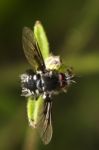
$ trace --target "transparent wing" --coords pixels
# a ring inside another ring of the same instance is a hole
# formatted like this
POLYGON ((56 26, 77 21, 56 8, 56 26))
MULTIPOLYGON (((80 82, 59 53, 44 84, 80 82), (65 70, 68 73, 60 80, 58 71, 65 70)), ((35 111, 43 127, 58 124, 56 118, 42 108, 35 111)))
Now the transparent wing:
POLYGON ((45 101, 43 106, 42 109, 41 114, 39 114, 40 118, 39 116, 38 125, 37 124, 38 127, 38 131, 39 129, 40 136, 44 144, 48 144, 51 140, 53 131, 52 126, 52 117, 51 119, 52 115, 52 102, 45 101))
POLYGON ((43 58, 40 50, 39 47, 38 43, 36 39, 33 34, 33 31, 27 27, 25 27, 23 28, 22 37, 23 49, 26 57, 28 61, 32 66, 34 71, 36 71, 38 69, 43 71, 45 68, 45 66, 43 58))

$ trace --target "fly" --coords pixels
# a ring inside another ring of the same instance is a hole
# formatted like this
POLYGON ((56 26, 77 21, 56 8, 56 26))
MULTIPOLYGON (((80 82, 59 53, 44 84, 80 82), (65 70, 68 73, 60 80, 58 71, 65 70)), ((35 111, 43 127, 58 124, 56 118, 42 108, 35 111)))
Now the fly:
MULTIPOLYGON (((22 96, 29 98, 31 98, 31 102, 35 103, 35 104, 40 101, 38 100, 41 99, 42 100, 42 104, 40 112, 37 117, 38 119, 30 118, 29 121, 31 126, 38 129, 40 133, 40 136, 44 144, 48 144, 51 140, 53 131, 52 126, 52 110, 53 96, 63 91, 66 91, 71 83, 73 82, 73 78, 74 76, 71 68, 66 70, 66 72, 62 72, 56 69, 56 67, 57 65, 62 66, 61 61, 59 56, 55 56, 51 55, 45 60, 43 57, 42 52, 40 48, 37 40, 32 30, 27 27, 24 27, 23 29, 22 36, 22 40, 24 53, 28 61, 31 65, 32 67, 32 71, 31 69, 26 71, 25 73, 21 74, 21 78, 22 96)), ((35 106, 33 111, 35 110, 36 111, 37 106, 35 106)), ((29 112, 32 114, 35 112, 33 112, 29 112)))

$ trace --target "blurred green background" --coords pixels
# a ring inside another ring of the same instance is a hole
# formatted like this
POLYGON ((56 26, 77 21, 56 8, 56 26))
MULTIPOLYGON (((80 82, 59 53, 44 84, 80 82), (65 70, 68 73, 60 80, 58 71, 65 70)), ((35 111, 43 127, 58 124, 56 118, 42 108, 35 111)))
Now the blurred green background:
POLYGON ((64 149, 71 150, 95 150, 99 149, 99 1, 97 0, 61 0, 48 1, 44 0, 40 1, 34 0, 0 0, 0 150, 51 150, 49 149, 56 150, 64 149), (19 76, 23 72, 30 67, 24 55, 22 48, 22 29, 25 25, 32 28, 36 20, 40 20, 44 26, 50 43, 50 48, 52 52, 56 55, 60 55, 63 60, 67 66, 72 66, 78 76, 76 80, 77 83, 72 85, 67 94, 62 93, 61 95, 56 96, 53 100, 53 126, 54 132, 52 140, 50 144, 46 146, 43 145, 39 138, 36 131, 28 127, 28 122, 26 112, 26 102, 25 98, 20 96, 21 92, 19 76))

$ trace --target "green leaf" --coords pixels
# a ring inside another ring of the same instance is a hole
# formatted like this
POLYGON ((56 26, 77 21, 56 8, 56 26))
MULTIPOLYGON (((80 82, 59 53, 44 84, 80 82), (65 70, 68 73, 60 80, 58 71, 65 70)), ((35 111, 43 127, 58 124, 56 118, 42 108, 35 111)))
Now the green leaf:
POLYGON ((42 96, 41 96, 36 100, 31 97, 28 98, 27 107, 27 114, 29 122, 30 125, 35 128, 39 120, 39 117, 41 113, 43 108, 44 100, 43 101, 42 96))
POLYGON ((49 57, 49 52, 50 54, 49 49, 49 45, 47 37, 44 29, 41 23, 39 22, 41 21, 36 21, 35 25, 34 26, 34 34, 37 40, 41 51, 44 59, 47 59, 45 58, 49 57))
POLYGON ((34 114, 35 104, 35 100, 33 100, 30 96, 27 101, 27 115, 30 125, 34 119, 33 114, 34 114))

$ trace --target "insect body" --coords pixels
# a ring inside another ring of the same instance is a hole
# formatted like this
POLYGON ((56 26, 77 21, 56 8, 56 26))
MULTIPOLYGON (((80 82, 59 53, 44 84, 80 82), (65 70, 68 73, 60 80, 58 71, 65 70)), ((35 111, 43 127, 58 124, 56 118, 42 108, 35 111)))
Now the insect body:
POLYGON ((48 100, 48 99, 52 99, 52 96, 56 94, 62 90, 66 89, 68 87, 72 80, 71 81, 72 76, 71 76, 67 73, 68 74, 62 73, 58 73, 60 72, 53 70, 55 71, 50 70, 52 71, 46 71, 44 74, 43 72, 37 73, 36 74, 32 72, 32 69, 29 73, 29 71, 26 73, 21 75, 22 89, 22 95, 28 97, 28 96, 32 96, 36 99, 38 99, 38 98, 42 93, 43 99, 48 100))
POLYGON ((61 65, 61 62, 59 57, 57 56, 50 56, 47 60, 47 61, 44 60, 40 49, 37 41, 34 35, 33 34, 32 30, 26 27, 23 30, 22 41, 23 39, 23 47, 25 55, 27 59, 32 66, 33 70, 29 70, 25 73, 21 75, 21 81, 22 91, 22 95, 26 97, 32 97, 33 101, 38 101, 39 97, 42 97, 43 101, 43 106, 42 111, 39 118, 40 118, 39 121, 36 122, 35 120, 31 119, 29 120, 31 125, 34 127, 39 127, 41 128, 40 133, 41 138, 44 143, 47 144, 49 143, 52 137, 52 125, 51 121, 52 111, 52 107, 53 95, 57 94, 62 91, 66 91, 69 85, 71 84, 73 76, 72 71, 69 69, 64 73, 57 70, 56 67, 57 65, 61 65))

